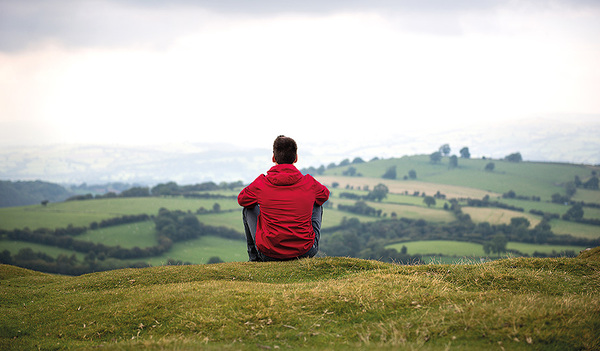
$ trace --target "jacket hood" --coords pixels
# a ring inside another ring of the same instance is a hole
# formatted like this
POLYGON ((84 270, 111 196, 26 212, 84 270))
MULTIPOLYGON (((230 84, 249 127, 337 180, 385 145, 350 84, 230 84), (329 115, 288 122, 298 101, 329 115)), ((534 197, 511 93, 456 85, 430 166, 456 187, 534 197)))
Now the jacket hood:
POLYGON ((272 167, 267 173, 266 177, 268 181, 275 185, 281 186, 290 185, 294 184, 301 180, 303 176, 301 172, 292 164, 280 164, 272 167))

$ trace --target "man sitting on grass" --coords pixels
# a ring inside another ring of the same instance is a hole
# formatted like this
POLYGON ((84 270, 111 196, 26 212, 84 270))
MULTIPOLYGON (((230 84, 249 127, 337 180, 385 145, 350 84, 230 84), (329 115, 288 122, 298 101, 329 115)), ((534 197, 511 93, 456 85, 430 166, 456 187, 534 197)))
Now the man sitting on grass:
POLYGON ((329 199, 329 190, 310 175, 303 175, 294 165, 298 160, 296 142, 291 138, 281 135, 276 138, 273 145, 273 161, 275 165, 268 171, 266 176, 261 174, 252 183, 242 190, 238 196, 238 204, 243 207, 243 219, 247 241, 249 261, 277 261, 308 257, 313 257, 318 251, 321 223, 323 210, 321 205, 329 199))

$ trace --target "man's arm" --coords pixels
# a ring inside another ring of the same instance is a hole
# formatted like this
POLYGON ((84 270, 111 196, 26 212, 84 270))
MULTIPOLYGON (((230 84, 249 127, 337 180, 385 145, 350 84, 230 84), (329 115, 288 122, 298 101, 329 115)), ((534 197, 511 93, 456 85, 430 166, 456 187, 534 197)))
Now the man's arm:
POLYGON ((251 207, 255 206, 258 202, 258 198, 256 194, 256 188, 254 182, 243 189, 242 190, 238 196, 238 204, 243 207, 251 207))
POLYGON ((315 182, 317 186, 317 190, 315 203, 319 206, 321 206, 328 200, 330 193, 327 187, 326 187, 317 181, 315 179, 315 182))

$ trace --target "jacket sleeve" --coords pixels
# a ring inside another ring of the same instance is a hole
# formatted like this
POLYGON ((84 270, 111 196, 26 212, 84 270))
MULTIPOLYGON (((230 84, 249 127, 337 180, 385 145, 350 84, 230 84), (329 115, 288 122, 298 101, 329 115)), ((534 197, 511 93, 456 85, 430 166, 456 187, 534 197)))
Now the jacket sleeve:
POLYGON ((238 198, 238 204, 243 207, 254 207, 258 202, 257 190, 256 183, 258 179, 246 187, 239 193, 238 198))
POLYGON ((316 191, 316 198, 315 203, 319 206, 321 206, 328 200, 330 193, 327 187, 326 187, 317 181, 315 179, 316 191))

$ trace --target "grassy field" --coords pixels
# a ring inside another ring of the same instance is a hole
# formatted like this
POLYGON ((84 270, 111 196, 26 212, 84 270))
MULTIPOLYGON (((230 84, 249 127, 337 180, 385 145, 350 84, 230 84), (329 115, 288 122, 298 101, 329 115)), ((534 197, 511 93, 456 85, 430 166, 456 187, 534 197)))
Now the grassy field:
POLYGON ((585 238, 594 239, 600 238, 600 226, 594 226, 572 222, 565 221, 561 220, 553 220, 550 222, 553 232, 557 234, 570 234, 577 237, 581 237, 585 238))
POLYGON ((0 208, 0 228, 9 230, 27 227, 34 229, 43 227, 50 228, 65 227, 70 224, 77 226, 86 226, 95 221, 127 215, 136 215, 141 214, 156 215, 160 208, 195 212, 202 207, 208 210, 212 210, 214 203, 219 203, 221 210, 240 209, 236 199, 192 199, 180 197, 143 197, 139 198, 126 198, 104 199, 81 201, 73 201, 58 203, 51 203, 46 206, 36 205, 21 207, 0 208))
POLYGON ((528 219, 530 223, 530 228, 535 227, 541 220, 540 216, 533 215, 529 213, 496 208, 465 207, 462 208, 463 213, 469 214, 473 222, 477 223, 482 222, 488 222, 491 224, 510 224, 512 218, 519 217, 524 217, 528 219))
POLYGON ((0 264, 0 349, 90 349, 119 350, 148 349, 207 350, 312 349, 343 350, 350 348, 365 350, 397 349, 460 350, 594 350, 600 349, 600 262, 593 252, 588 258, 532 259, 511 259, 471 265, 438 265, 404 266, 347 258, 319 258, 285 262, 257 263, 250 262, 118 270, 72 277, 43 274, 0 264))
POLYGON ((220 258, 223 262, 242 262, 248 260, 246 244, 245 240, 234 240, 211 236, 206 236, 183 242, 174 243, 172 249, 168 252, 160 256, 152 257, 143 261, 155 266, 164 265, 170 257, 184 262, 196 264, 205 264, 210 258, 215 256, 220 258))
MULTIPOLYGON (((449 256, 478 257, 487 257, 491 256, 485 253, 481 244, 466 242, 462 242, 442 240, 432 240, 430 241, 415 241, 399 243, 386 246, 388 248, 393 248, 400 252, 404 245, 407 249, 407 253, 412 254, 418 254, 431 256, 435 254, 449 256)), ((586 247, 574 246, 548 245, 529 244, 525 243, 510 242, 506 245, 508 250, 517 250, 525 254, 531 255, 535 252, 550 254, 554 251, 559 252, 567 250, 572 250, 577 254, 586 247)))
POLYGON ((89 230, 76 238, 79 240, 97 243, 101 243, 108 246, 120 246, 124 248, 129 248, 138 247, 142 248, 156 245, 158 243, 155 230, 155 226, 153 221, 147 221, 145 222, 141 222, 108 227, 95 230, 89 230))
POLYGON ((366 184, 370 189, 379 184, 385 184, 389 189, 390 193, 399 194, 405 194, 412 195, 416 191, 432 196, 438 192, 444 194, 449 198, 475 198, 480 199, 487 195, 491 197, 498 197, 500 194, 471 187, 454 185, 432 183, 423 181, 399 180, 393 180, 378 178, 356 177, 324 176, 320 176, 316 178, 325 185, 331 188, 333 183, 338 183, 340 188, 335 191, 343 192, 345 187, 348 186, 356 188, 360 186, 362 190, 366 184))
POLYGON ((85 255, 74 251, 53 246, 46 245, 35 243, 24 242, 20 241, 6 240, 0 240, 0 252, 6 250, 7 250, 13 254, 17 254, 21 249, 30 248, 35 252, 42 252, 56 259, 60 254, 68 256, 75 254, 78 260, 83 260, 85 255))
MULTIPOLYGON (((478 189, 484 193, 469 192, 472 198, 482 198, 486 192, 500 194, 513 190, 519 195, 530 196, 540 196, 544 200, 550 200, 552 194, 557 193, 564 194, 564 190, 560 185, 573 180, 575 176, 579 176, 582 180, 588 179, 592 171, 600 172, 600 167, 595 167, 583 165, 528 162, 513 163, 501 160, 467 159, 458 159, 459 168, 453 169, 448 169, 448 158, 444 157, 441 163, 435 164, 431 163, 428 155, 386 159, 329 169, 324 173, 328 182, 336 181, 343 187, 351 182, 357 185, 367 184, 363 179, 370 178, 380 180, 382 176, 389 167, 396 166, 398 182, 406 184, 397 184, 394 188, 403 188, 413 189, 409 182, 401 180, 411 169, 416 171, 418 182, 435 183, 428 188, 419 184, 416 190, 430 194, 435 193, 437 184, 478 189), (339 179, 349 167, 354 167, 364 178, 358 177, 339 179), (495 166, 494 172, 487 172, 483 170, 489 162, 493 162, 495 166)), ((600 191, 591 192, 582 190, 578 196, 592 202, 600 203, 600 191)), ((449 188, 447 193, 455 195, 449 188)), ((443 189, 437 189, 444 193, 443 189)))

